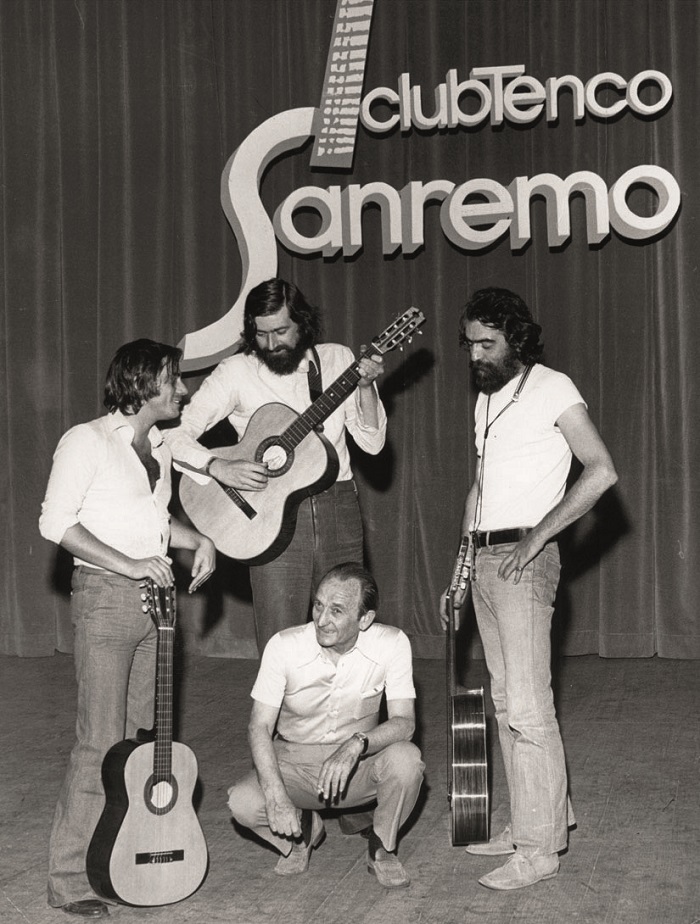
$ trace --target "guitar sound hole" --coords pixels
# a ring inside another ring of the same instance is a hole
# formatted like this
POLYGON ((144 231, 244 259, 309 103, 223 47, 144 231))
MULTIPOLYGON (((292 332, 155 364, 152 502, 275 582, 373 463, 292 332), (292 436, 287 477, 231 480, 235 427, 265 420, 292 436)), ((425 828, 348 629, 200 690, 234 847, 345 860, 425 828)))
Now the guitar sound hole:
POLYGON ((294 452, 289 453, 280 445, 278 436, 271 436, 262 441, 258 447, 255 456, 255 461, 266 465, 268 470, 268 477, 279 477, 287 472, 292 466, 294 459, 294 452))
POLYGON ((156 815, 163 815, 170 811, 177 801, 178 794, 177 780, 172 776, 167 780, 160 780, 155 783, 153 775, 149 778, 144 789, 144 801, 149 811, 156 815))

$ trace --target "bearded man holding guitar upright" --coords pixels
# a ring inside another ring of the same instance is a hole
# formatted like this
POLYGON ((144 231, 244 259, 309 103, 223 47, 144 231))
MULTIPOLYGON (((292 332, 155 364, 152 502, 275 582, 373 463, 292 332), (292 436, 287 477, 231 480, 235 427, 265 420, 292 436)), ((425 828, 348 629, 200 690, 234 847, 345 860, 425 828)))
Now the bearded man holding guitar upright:
MULTIPOLYGON (((204 533, 212 535, 204 523, 199 522, 184 502, 183 489, 188 478, 204 483, 212 480, 230 488, 253 526, 260 522, 256 495, 274 491, 281 479, 275 480, 274 458, 227 459, 199 444, 199 436, 226 417, 242 440, 254 414, 266 405, 301 414, 354 362, 351 350, 343 345, 321 342, 321 315, 294 284, 276 277, 258 284, 247 296, 244 313, 244 350, 222 361, 200 387, 183 413, 179 426, 166 435, 174 458, 186 471, 180 491, 186 510, 204 533)), ((258 649, 261 654, 270 638, 278 631, 307 621, 311 596, 321 577, 334 565, 347 561, 363 562, 363 533, 357 494, 346 441, 346 431, 363 451, 376 455, 385 445, 386 415, 374 382, 383 371, 383 357, 370 351, 357 362, 355 390, 325 420, 322 433, 331 458, 337 455, 337 476, 326 489, 300 499, 291 541, 263 561, 252 561, 250 569, 258 649)), ((226 509, 227 497, 220 491, 221 501, 213 503, 226 509)), ((231 509, 231 528, 235 530, 233 515, 241 512, 231 509)), ((246 556, 232 555, 242 561, 246 556)))
POLYGON ((143 583, 150 580, 160 588, 174 584, 168 545, 193 550, 191 593, 215 570, 215 549, 210 540, 190 527, 169 517, 168 506, 171 494, 171 456, 156 422, 178 419, 187 390, 179 376, 180 349, 142 338, 119 348, 107 373, 104 403, 110 413, 72 428, 62 437, 57 448, 40 519, 40 533, 74 555, 71 612, 75 633, 74 652, 78 690, 76 741, 56 809, 50 842, 48 904, 80 917, 99 918, 108 914, 108 905, 93 892, 86 869, 87 849, 105 803, 101 774, 103 759, 111 746, 153 724, 157 629, 143 606, 143 583))
POLYGON ((556 535, 587 512, 617 479, 615 467, 576 386, 568 377, 537 362, 543 349, 539 339, 541 330, 522 298, 505 288, 485 288, 474 293, 460 318, 459 341, 469 354, 474 381, 480 392, 475 409, 477 472, 464 507, 462 534, 470 537, 472 599, 491 682, 491 689, 510 798, 510 824, 487 843, 466 846, 467 853, 511 858, 478 881, 493 890, 516 890, 556 876, 559 868, 558 853, 567 847, 567 827, 575 823, 567 795, 567 776, 564 751, 552 698, 550 630, 560 566, 556 535), (575 483, 565 490, 573 453, 583 469, 575 483))

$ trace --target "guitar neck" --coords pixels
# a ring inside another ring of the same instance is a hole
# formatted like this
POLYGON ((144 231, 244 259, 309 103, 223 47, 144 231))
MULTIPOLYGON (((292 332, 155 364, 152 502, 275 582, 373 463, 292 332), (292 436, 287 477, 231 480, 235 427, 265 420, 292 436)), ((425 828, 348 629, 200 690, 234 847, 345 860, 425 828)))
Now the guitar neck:
POLYGON ((454 599, 456 594, 460 589, 464 589, 466 579, 465 575, 468 569, 469 542, 467 537, 463 537, 460 544, 451 581, 446 600, 448 621, 448 644, 447 648, 448 668, 448 695, 454 695, 457 684, 456 657, 456 611, 454 607, 454 599))
POLYGON ((156 684, 155 734, 154 759, 154 783, 170 780, 172 772, 173 710, 173 670, 174 626, 158 626, 158 644, 156 684))
MULTIPOLYGON (((358 359, 351 364, 287 429, 281 437, 280 442, 288 452, 292 450, 313 430, 326 420, 356 388, 361 377, 358 359)), ((373 346, 362 352, 360 359, 371 355, 377 350, 373 346)))

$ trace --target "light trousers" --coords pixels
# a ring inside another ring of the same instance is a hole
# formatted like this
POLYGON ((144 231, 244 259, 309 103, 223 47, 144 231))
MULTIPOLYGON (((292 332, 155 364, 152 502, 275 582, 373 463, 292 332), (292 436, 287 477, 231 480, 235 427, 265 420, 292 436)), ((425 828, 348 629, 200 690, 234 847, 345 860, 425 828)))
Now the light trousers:
POLYGON ((491 691, 509 790, 513 843, 528 854, 554 854, 567 846, 567 824, 574 821, 568 814, 565 756, 554 705, 551 683, 551 620, 560 571, 559 551, 556 543, 549 543, 523 571, 519 584, 497 577, 498 568, 515 544, 505 544, 478 549, 476 559, 476 578, 472 583, 472 598, 491 682, 491 691))
POLYGON ((105 803, 101 774, 102 762, 108 749, 123 739, 134 737, 139 728, 151 728, 154 720, 154 695, 157 633, 151 618, 142 611, 141 588, 138 582, 118 575, 102 573, 79 567, 73 573, 71 611, 74 628, 74 657, 78 690, 76 738, 56 808, 49 846, 48 902, 55 907, 95 896, 86 873, 86 852, 105 803))
MULTIPOLYGON (((400 828, 408 818, 416 802, 423 779, 424 765, 418 748, 410 742, 397 742, 377 753, 360 760, 351 777, 344 796, 330 807, 341 809, 366 805, 376 800, 373 827, 385 848, 390 851, 395 849, 400 828)), ((283 782, 293 804, 300 809, 321 810, 327 806, 318 798, 317 783, 322 763, 335 752, 340 745, 302 745, 276 739, 274 745, 283 782)), ((229 789, 229 807, 235 820, 271 844, 286 857, 294 846, 292 840, 274 833, 268 825, 264 797, 256 775, 254 770, 229 789)))

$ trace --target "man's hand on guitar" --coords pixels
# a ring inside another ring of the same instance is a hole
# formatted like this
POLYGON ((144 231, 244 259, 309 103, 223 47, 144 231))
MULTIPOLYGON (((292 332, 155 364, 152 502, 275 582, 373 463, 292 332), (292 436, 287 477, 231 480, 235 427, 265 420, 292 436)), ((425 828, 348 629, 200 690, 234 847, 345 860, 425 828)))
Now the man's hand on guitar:
POLYGON ((150 579, 154 581, 157 586, 165 588, 174 585, 174 579, 171 566, 171 559, 160 556, 154 556, 148 558, 131 560, 124 572, 126 576, 135 580, 142 579, 150 579))
MULTIPOLYGON (((363 357, 359 360, 358 367, 361 377, 358 382, 358 387, 362 388, 371 386, 376 379, 384 372, 384 362, 383 357, 379 354, 375 354, 371 357, 363 357)), ((363 345, 360 350, 364 351, 365 347, 363 345)))
POLYGON ((263 491, 267 485, 268 477, 266 465, 246 460, 229 460, 218 458, 209 464, 209 472, 215 479, 223 484, 238 490, 263 491))
MULTIPOLYGON (((468 588, 467 584, 462 585, 460 584, 454 592, 452 596, 452 605, 454 612, 455 631, 459 630, 460 620, 460 611, 465 601, 468 588)), ((439 610, 440 620, 443 631, 446 631, 448 627, 449 617, 447 608, 450 591, 450 586, 448 586, 440 597, 439 610)))
MULTIPOLYGON (((464 602, 466 594, 466 588, 462 589, 460 588, 455 593, 453 597, 454 623, 455 632, 459 630, 460 622, 460 609, 464 602)), ((449 622, 449 616, 447 607, 450 587, 448 587, 443 593, 440 598, 439 609, 440 620, 443 631, 447 630, 449 622)))

